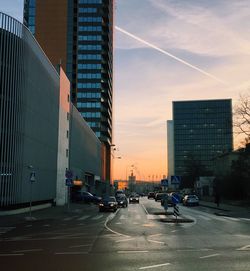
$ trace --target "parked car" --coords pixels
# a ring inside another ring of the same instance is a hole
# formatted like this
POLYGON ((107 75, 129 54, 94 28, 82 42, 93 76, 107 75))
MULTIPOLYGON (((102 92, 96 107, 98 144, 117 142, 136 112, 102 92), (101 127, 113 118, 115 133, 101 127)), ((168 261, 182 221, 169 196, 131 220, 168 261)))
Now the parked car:
POLYGON ((81 201, 85 203, 94 203, 96 204, 100 202, 101 201, 101 197, 96 196, 90 193, 91 192, 83 191, 79 191, 75 193, 74 196, 73 200, 79 202, 81 201))
POLYGON ((115 212, 117 210, 118 206, 118 204, 115 197, 111 197, 107 196, 108 197, 104 197, 99 204, 99 210, 100 212, 107 211, 111 211, 115 212))
POLYGON ((198 206, 199 204, 199 198, 195 195, 186 195, 185 197, 184 195, 183 201, 183 205, 188 206, 196 206, 194 205, 198 206))
POLYGON ((139 195, 135 194, 131 194, 129 198, 129 203, 139 203, 139 195))
POLYGON ((153 192, 149 192, 148 195, 148 199, 152 198, 153 200, 155 197, 155 193, 153 192))
POLYGON ((126 207, 128 206, 128 202, 127 198, 125 194, 118 194, 120 195, 116 196, 116 200, 118 204, 118 206, 122 207, 126 207))
POLYGON ((160 192, 156 194, 155 197, 155 201, 160 201, 165 197, 167 196, 167 193, 162 193, 160 192))

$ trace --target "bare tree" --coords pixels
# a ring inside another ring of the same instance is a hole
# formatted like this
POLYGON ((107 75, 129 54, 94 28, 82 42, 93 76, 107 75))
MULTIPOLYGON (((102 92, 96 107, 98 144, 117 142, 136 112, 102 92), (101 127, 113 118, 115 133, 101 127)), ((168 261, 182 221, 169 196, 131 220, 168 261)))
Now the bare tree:
POLYGON ((250 139, 250 90, 245 94, 241 94, 239 100, 239 102, 235 105, 234 110, 234 125, 236 133, 246 135, 247 139, 250 139))

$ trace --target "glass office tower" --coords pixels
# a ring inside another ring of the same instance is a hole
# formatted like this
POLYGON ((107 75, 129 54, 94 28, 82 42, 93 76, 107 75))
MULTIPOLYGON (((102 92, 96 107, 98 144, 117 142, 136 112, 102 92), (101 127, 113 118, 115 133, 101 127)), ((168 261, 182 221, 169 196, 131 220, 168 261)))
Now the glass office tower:
POLYGON ((103 144, 104 168, 104 175, 110 180, 110 150, 112 142, 112 117, 113 83, 113 0, 25 0, 24 5, 24 22, 35 36, 44 51, 54 65, 60 63, 64 69, 71 83, 71 97, 72 101, 86 121, 103 144))
POLYGON ((173 102, 174 139, 174 167, 175 175, 183 176, 187 174, 187 161, 192 159, 202 166, 203 171, 210 175, 213 173, 214 165, 214 158, 223 153, 232 151, 233 147, 232 124, 232 103, 231 99, 226 99, 222 100, 211 100, 189 101, 177 101, 173 102))

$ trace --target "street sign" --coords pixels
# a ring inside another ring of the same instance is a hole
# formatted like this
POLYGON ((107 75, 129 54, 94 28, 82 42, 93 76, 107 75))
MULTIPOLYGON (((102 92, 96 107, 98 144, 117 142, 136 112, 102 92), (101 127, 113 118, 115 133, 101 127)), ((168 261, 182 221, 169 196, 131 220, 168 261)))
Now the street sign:
POLYGON ((171 184, 180 184, 181 182, 181 176, 177 176, 173 175, 175 176, 171 176, 171 184))
POLYGON ((161 186, 167 187, 168 185, 168 180, 166 179, 162 179, 161 182, 161 186))
POLYGON ((64 181, 66 182, 66 186, 70 186, 69 187, 73 186, 73 180, 69 178, 68 178, 64 181))
POLYGON ((30 175, 30 182, 35 182, 36 181, 35 176, 35 172, 31 172, 30 175))
POLYGON ((66 170, 65 177, 68 179, 72 179, 73 177, 73 172, 70 170, 66 170))
POLYGON ((180 202, 180 198, 178 194, 172 194, 172 201, 174 204, 178 204, 180 202))

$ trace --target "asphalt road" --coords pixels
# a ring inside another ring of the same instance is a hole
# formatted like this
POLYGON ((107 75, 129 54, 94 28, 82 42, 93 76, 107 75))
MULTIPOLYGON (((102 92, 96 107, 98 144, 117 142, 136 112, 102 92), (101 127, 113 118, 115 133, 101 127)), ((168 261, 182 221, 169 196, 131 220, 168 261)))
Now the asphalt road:
POLYGON ((119 209, 116 213, 99 213, 98 208, 94 207, 69 213, 65 212, 48 217, 44 215, 35 221, 30 221, 8 224, 0 226, 0 264, 1 270, 10 270, 21 271, 34 270, 38 271, 43 270, 63 271, 70 270, 92 271, 107 270, 111 271, 140 270, 169 270, 173 271, 182 270, 199 270, 204 271, 209 270, 225 270, 250 271, 250 216, 238 217, 229 217, 222 215, 215 215, 213 209, 201 207, 180 207, 181 216, 194 221, 190 223, 166 223, 165 216, 159 202, 142 198, 139 204, 131 204, 126 208, 119 209))

